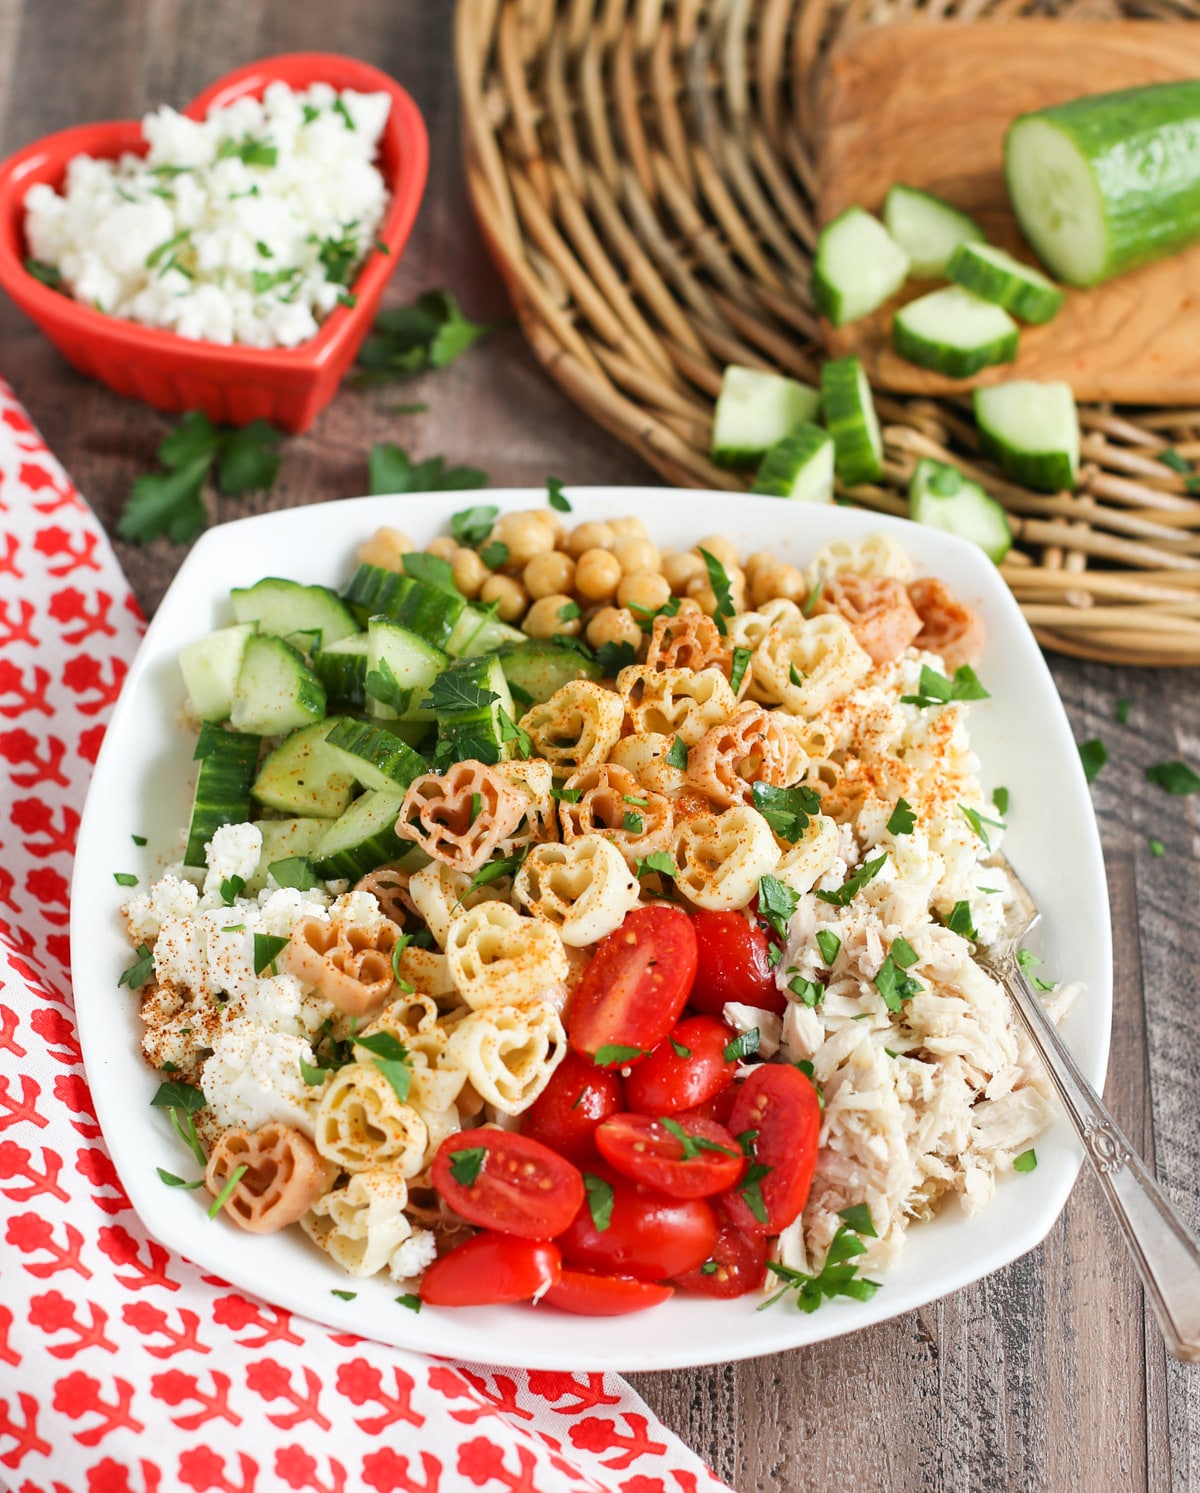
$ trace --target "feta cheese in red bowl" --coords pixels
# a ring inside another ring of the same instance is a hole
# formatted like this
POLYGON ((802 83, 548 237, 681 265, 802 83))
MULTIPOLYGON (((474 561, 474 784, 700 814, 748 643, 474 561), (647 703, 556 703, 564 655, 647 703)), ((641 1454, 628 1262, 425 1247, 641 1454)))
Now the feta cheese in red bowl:
MULTIPOLYGON (((289 432, 305 431, 333 396, 369 328, 385 284, 408 239, 424 187, 429 156, 424 122, 408 93, 378 68, 336 54, 296 53, 263 60, 232 72, 199 95, 182 113, 186 120, 199 121, 244 99, 261 99, 272 84, 281 83, 298 93, 319 84, 360 94, 385 94, 390 103, 375 162, 388 192, 382 218, 351 285, 343 287, 305 282, 315 331, 292 346, 258 346, 230 337, 231 318, 218 316, 212 325, 224 340, 204 340, 204 319, 180 323, 191 335, 104 312, 45 284, 27 269, 27 195, 37 185, 63 191, 69 163, 81 154, 103 161, 147 153, 148 143, 138 122, 121 121, 82 126, 37 140, 0 164, 0 283, 77 369, 119 392, 166 411, 203 410, 214 422, 244 424, 260 417, 289 432)), ((276 317, 259 340, 286 341, 287 321, 276 317)), ((254 281, 264 284, 273 267, 264 256, 264 271, 254 281)), ((250 327, 250 310, 243 309, 243 326, 250 327)))

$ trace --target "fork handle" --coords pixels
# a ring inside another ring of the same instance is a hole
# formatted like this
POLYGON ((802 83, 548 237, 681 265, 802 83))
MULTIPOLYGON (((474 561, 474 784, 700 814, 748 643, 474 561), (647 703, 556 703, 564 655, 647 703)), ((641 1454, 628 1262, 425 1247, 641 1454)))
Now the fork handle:
POLYGON ((1006 987, 1029 1035, 1046 1066, 1123 1233, 1169 1349, 1176 1358, 1186 1361, 1200 1360, 1200 1246, 1077 1065, 1017 961, 1014 950, 994 956, 987 962, 1006 987))

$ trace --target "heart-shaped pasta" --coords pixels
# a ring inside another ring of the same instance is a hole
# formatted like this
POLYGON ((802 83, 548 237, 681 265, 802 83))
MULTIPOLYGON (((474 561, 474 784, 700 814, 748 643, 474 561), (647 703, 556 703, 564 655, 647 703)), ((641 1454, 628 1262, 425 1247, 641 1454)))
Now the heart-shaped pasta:
POLYGON ((445 954, 449 972, 465 1003, 474 1010, 487 1005, 518 1004, 539 1000, 541 990, 562 983, 568 970, 559 932, 544 922, 521 916, 510 904, 493 901, 457 913, 450 921, 445 954))
POLYGON ((450 919, 463 906, 473 906, 484 900, 491 900, 500 895, 491 883, 471 893, 471 877, 464 872, 456 870, 439 861, 434 861, 411 877, 410 894, 419 915, 423 919, 439 948, 444 948, 450 919))
POLYGON ((534 753, 550 762, 556 775, 562 776, 606 761, 621 732, 624 712, 621 698, 601 685, 587 680, 573 680, 562 686, 544 702, 535 705, 521 718, 520 727, 529 734, 534 753))
POLYGON ((475 873, 492 855, 501 843, 515 832, 526 810, 527 797, 493 768, 476 760, 465 760, 448 767, 443 774, 428 773, 415 778, 407 790, 396 825, 396 834, 419 845, 432 858, 462 872, 475 873))
POLYGON ((803 615, 800 608, 785 598, 774 598, 755 611, 738 613, 728 623, 728 635, 731 646, 747 648, 752 651, 758 647, 772 626, 781 621, 799 618, 803 615))
POLYGON ((547 844, 532 848, 514 880, 513 895, 535 917, 556 928, 564 944, 581 947, 592 944, 615 930, 639 900, 640 888, 617 846, 599 834, 588 834, 563 845, 547 844))
POLYGON ((676 829, 672 855, 677 867, 675 884, 692 903, 708 910, 731 910, 746 907, 756 894, 761 877, 772 873, 780 860, 780 851, 767 821, 754 809, 740 804, 719 814, 700 814, 684 821, 676 829))
POLYGON ((546 1005, 525 1007, 498 1006, 474 1011, 457 1026, 440 1060, 444 1066, 464 1069, 473 1091, 485 1102, 508 1116, 523 1113, 545 1087, 556 1067, 566 1054, 566 1038, 558 1014, 546 1005))
POLYGON ((407 1179, 420 1170, 427 1145, 427 1128, 417 1111, 400 1100, 387 1078, 371 1063, 353 1062, 337 1070, 322 1091, 314 1122, 317 1149, 324 1158, 353 1173, 386 1166, 407 1179))
POLYGON ((444 955, 432 949, 421 948, 410 944, 403 951, 396 960, 396 970, 398 977, 418 991, 441 1001, 448 1000, 456 995, 455 986, 444 955))
MULTIPOLYGON (((598 833, 605 835, 630 862, 667 848, 673 828, 672 801, 662 793, 645 787, 629 769, 617 763, 610 762, 572 775, 564 787, 569 795, 579 794, 573 803, 566 797, 559 802, 559 815, 564 841, 569 843, 583 836, 598 833)), ((668 738, 655 738, 664 744, 664 755, 671 747, 668 738)), ((682 779, 682 774, 668 764, 666 770, 682 779)), ((625 742, 642 740, 630 736, 625 742)))
POLYGON ((754 783, 785 787, 803 775, 806 761, 798 740, 781 727, 776 717, 761 707, 750 706, 740 710, 727 721, 710 729, 690 750, 687 771, 688 784, 723 806, 752 802, 754 783))
POLYGON ((912 564, 901 544, 889 535, 878 533, 860 538, 832 540, 820 547, 804 574, 810 588, 836 574, 850 573, 862 576, 885 576, 907 581, 912 573, 912 564))
POLYGON ((836 575, 825 582, 811 613, 815 616, 829 614, 840 616, 848 623, 856 641, 877 664, 899 658, 922 629, 922 624, 903 584, 897 578, 885 576, 861 576, 850 572, 836 575))
POLYGON ((548 762, 536 758, 516 759, 497 764, 494 769, 525 797, 525 813, 515 832, 497 846, 497 854, 508 857, 530 844, 556 839, 558 827, 552 790, 554 785, 553 769, 548 762))
POLYGON ((408 892, 410 872, 401 868, 399 864, 381 866, 360 879, 353 890, 368 893, 374 896, 384 916, 402 928, 409 915, 416 915, 416 909, 408 892))
POLYGON ((981 618, 975 611, 961 602, 948 587, 935 578, 928 577, 912 582, 908 588, 909 599, 921 622, 921 629, 914 639, 917 648, 937 654, 941 657, 948 671, 952 673, 965 664, 972 665, 980 659, 985 641, 985 629, 981 618))
POLYGON ((827 814, 812 816, 801 837, 782 857, 772 874, 802 895, 809 892, 837 861, 840 851, 840 839, 836 823, 827 814))
POLYGON ((644 665, 635 665, 622 670, 617 679, 618 690, 633 732, 662 734, 671 737, 677 736, 690 747, 713 726, 727 719, 736 708, 737 702, 727 678, 716 668, 702 670, 666 669, 659 671, 644 665))
POLYGON ((761 703, 778 706, 796 715, 812 718, 835 700, 851 691, 871 670, 871 659, 855 640, 848 624, 840 616, 825 616, 791 619, 773 625, 751 658, 752 696, 761 703))
POLYGON ((697 671, 712 667, 719 669, 728 676, 731 666, 731 649, 723 640, 713 619, 698 610, 680 612, 674 616, 659 615, 653 622, 645 662, 646 667, 659 671, 681 668, 697 671))
POLYGON ((325 1193, 300 1222, 306 1234, 349 1274, 366 1278, 384 1269, 394 1252, 410 1237, 412 1230, 405 1211, 408 1200, 408 1185, 404 1178, 389 1168, 376 1168, 354 1174, 344 1187, 325 1193))
POLYGON ((345 1014, 359 1016, 379 1005, 388 996, 393 984, 392 954, 401 931, 397 925, 383 918, 375 925, 308 917, 295 924, 287 946, 278 957, 279 966, 316 991, 345 1014))
POLYGON ((675 794, 683 788, 685 781, 685 771, 670 760, 674 747, 674 736, 650 732, 641 732, 622 737, 614 746, 610 755, 610 764, 624 769, 634 777, 644 790, 664 795, 675 794))
POLYGON ((213 1146, 206 1166, 205 1185, 214 1198, 220 1196, 240 1166, 247 1168, 225 1199, 222 1210, 239 1228, 252 1233, 273 1233, 299 1220, 329 1187, 335 1173, 301 1131, 274 1121, 254 1132, 239 1128, 224 1131, 213 1146))

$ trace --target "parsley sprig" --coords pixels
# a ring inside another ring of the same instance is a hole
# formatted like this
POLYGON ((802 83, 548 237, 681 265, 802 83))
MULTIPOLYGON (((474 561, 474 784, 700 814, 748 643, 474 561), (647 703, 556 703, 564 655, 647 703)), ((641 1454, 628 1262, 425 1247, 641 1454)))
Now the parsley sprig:
POLYGON ((371 495, 399 494, 415 492, 474 489, 485 486, 489 479, 483 471, 465 466, 447 466, 445 457, 435 455, 417 463, 399 446, 389 441, 373 445, 368 460, 368 488, 371 495))
POLYGON ((991 697, 969 665, 961 665, 950 679, 923 664, 920 674, 917 694, 901 696, 901 701, 922 708, 954 702, 986 699, 991 697))
POLYGON ((814 896, 830 905, 841 907, 846 907, 857 893, 878 874, 887 860, 887 854, 885 853, 862 864, 838 889, 832 891, 817 889, 814 896))
POLYGON ((859 1276, 858 1265, 852 1262, 867 1251, 860 1236, 877 1237, 865 1205, 858 1205, 839 1214, 844 1221, 835 1234, 821 1270, 813 1276, 775 1262, 768 1262, 767 1268, 784 1284, 757 1309, 763 1311, 793 1290, 798 1308, 807 1314, 814 1312, 827 1300, 841 1295, 865 1302, 873 1297, 881 1283, 859 1276))
POLYGON ((184 1082, 172 1081, 162 1083, 150 1101, 152 1106, 164 1110, 174 1131, 202 1167, 207 1166, 207 1158, 197 1135, 193 1116, 206 1107, 207 1102, 203 1093, 198 1089, 184 1082))
POLYGON ((500 322, 473 322, 463 314, 454 296, 443 288, 423 292, 414 302, 384 311, 377 318, 359 354, 358 382, 375 382, 405 377, 431 369, 443 368, 499 326, 500 322))
POLYGON ((780 838, 792 843, 800 839, 809 826, 810 816, 820 813, 821 801, 819 794, 813 789, 803 785, 783 788, 756 781, 752 786, 753 805, 780 838))

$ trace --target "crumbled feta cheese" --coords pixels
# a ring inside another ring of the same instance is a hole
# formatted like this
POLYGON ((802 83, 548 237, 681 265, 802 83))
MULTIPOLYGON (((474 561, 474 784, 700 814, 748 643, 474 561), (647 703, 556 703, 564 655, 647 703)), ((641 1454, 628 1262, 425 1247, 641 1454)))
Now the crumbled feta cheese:
POLYGON ((222 884, 237 876, 243 885, 251 879, 257 869, 262 850, 262 833, 254 824, 249 822, 220 826, 206 847, 206 862, 208 869, 204 884, 204 897, 220 896, 222 884))
POLYGON ((72 296, 109 314, 172 330, 188 339, 288 348, 310 339, 350 286, 364 257, 371 252, 388 203, 387 187, 375 161, 392 102, 386 93, 364 94, 317 84, 300 93, 277 81, 258 99, 242 98, 196 122, 165 106, 142 119, 149 152, 115 161, 78 156, 69 163, 62 195, 47 184, 33 185, 25 196, 25 232, 33 257, 57 266, 72 296))
POLYGON ((330 916, 344 924, 353 924, 371 931, 377 930, 386 920, 374 895, 364 891, 352 891, 339 896, 330 907, 330 916))
POLYGON ((243 1018, 228 1022, 214 1044, 214 1049, 204 1066, 201 1085, 216 1120, 221 1126, 257 1129, 273 1120, 294 1126, 310 1137, 313 1133, 311 1114, 315 1106, 315 1091, 304 1082, 300 1066, 301 1059, 312 1064, 313 1054, 309 1041, 286 1032, 276 1032, 243 1018))
POLYGON ((413 1233, 396 1248, 388 1262, 388 1273, 396 1283, 406 1283, 420 1276, 437 1257, 436 1236, 430 1231, 415 1228, 413 1233))
POLYGON ((197 995, 209 994, 211 987, 205 944, 204 930, 188 917, 168 916, 163 922, 154 946, 155 981, 180 989, 185 989, 197 995))
POLYGON ((260 931, 279 937, 289 937, 298 922, 307 917, 328 920, 324 896, 319 890, 301 891, 294 888, 283 888, 260 893, 258 910, 259 916, 257 926, 260 931))
POLYGON ((129 900, 122 909, 126 922, 128 936, 134 944, 153 944, 158 935, 164 920, 169 917, 187 918, 195 909, 199 899, 199 893, 194 885, 170 873, 153 884, 147 893, 141 893, 129 900))

